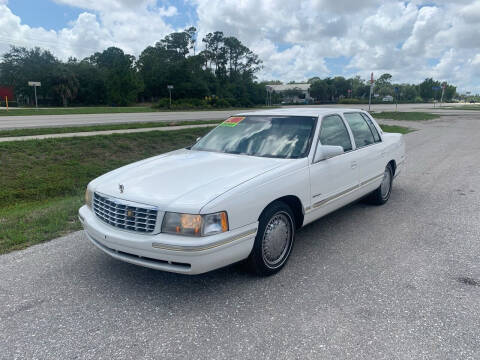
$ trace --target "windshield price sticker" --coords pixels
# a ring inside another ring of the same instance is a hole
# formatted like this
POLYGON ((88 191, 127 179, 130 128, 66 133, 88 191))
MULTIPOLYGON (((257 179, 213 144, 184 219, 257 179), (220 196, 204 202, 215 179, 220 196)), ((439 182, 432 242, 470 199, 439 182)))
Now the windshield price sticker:
POLYGON ((220 126, 224 126, 233 127, 237 125, 246 118, 244 117, 231 117, 227 119, 227 120, 220 124, 220 126))

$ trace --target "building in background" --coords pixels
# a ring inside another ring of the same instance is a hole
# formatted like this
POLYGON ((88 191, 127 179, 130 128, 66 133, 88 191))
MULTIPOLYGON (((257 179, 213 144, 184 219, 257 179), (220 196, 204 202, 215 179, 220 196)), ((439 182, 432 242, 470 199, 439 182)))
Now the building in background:
POLYGON ((313 98, 309 94, 310 84, 306 83, 295 83, 297 84, 273 85, 267 85, 267 90, 279 94, 282 98, 282 103, 309 103, 313 102, 313 98))

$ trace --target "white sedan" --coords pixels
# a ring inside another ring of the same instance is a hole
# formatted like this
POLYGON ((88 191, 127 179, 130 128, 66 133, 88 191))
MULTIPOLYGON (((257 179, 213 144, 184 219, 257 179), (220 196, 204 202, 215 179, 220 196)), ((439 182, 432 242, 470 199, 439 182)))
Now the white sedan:
POLYGON ((290 108, 245 113, 229 118, 196 142, 193 146, 146 159, 112 171, 91 181, 86 189, 86 205, 80 208, 79 216, 89 240, 104 252, 117 259, 139 265, 161 270, 187 274, 199 274, 244 260, 259 275, 268 275, 278 272, 285 264, 291 253, 297 229, 355 200, 366 197, 371 203, 381 205, 389 200, 393 179, 402 171, 405 159, 405 144, 401 134, 383 132, 375 121, 366 111, 352 109, 290 108))

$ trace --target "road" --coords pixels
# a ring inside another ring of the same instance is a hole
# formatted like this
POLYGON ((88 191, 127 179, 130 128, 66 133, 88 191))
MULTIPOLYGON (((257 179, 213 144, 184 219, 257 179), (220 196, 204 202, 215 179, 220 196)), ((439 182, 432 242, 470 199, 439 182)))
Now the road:
POLYGON ((258 278, 243 272, 238 265, 202 275, 193 277, 159 272, 117 261, 100 252, 79 232, 22 251, 0 256, 0 358, 7 359, 356 359, 480 359, 480 353, 480 172, 478 155, 480 151, 480 119, 464 116, 431 121, 417 126, 420 130, 406 135, 408 161, 407 171, 396 179, 391 199, 386 205, 379 207, 358 203, 340 210, 300 230, 290 261, 282 272, 270 278, 258 278))
MULTIPOLYGON (((220 120, 225 119, 234 114, 244 111, 252 111, 251 110, 202 111, 166 112, 130 113, 100 114, 58 115, 16 116, 0 116, 0 130, 23 128, 62 127, 69 126, 107 124, 113 124, 137 122, 163 122, 213 120, 220 120)), ((415 111, 420 110, 445 114, 459 113, 459 110, 447 110, 433 109, 432 104, 400 104, 398 108, 401 111, 415 111)), ((372 106, 372 110, 379 111, 395 111, 395 105, 391 104, 380 104, 372 106)), ((368 105, 322 105, 322 107, 343 107, 368 109, 368 105)), ((474 113, 477 111, 466 111, 466 113, 474 113)))

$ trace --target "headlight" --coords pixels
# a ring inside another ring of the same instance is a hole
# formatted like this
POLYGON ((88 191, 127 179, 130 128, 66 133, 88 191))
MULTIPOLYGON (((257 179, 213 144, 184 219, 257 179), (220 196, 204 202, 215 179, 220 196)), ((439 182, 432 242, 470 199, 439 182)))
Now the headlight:
POLYGON ((206 236, 228 231, 228 220, 226 211, 212 214, 202 215, 183 214, 168 212, 165 213, 162 225, 162 232, 167 233, 191 236, 206 236))
POLYGON ((86 191, 85 192, 85 202, 87 206, 91 209, 92 209, 93 199, 93 192, 87 187, 86 191))

